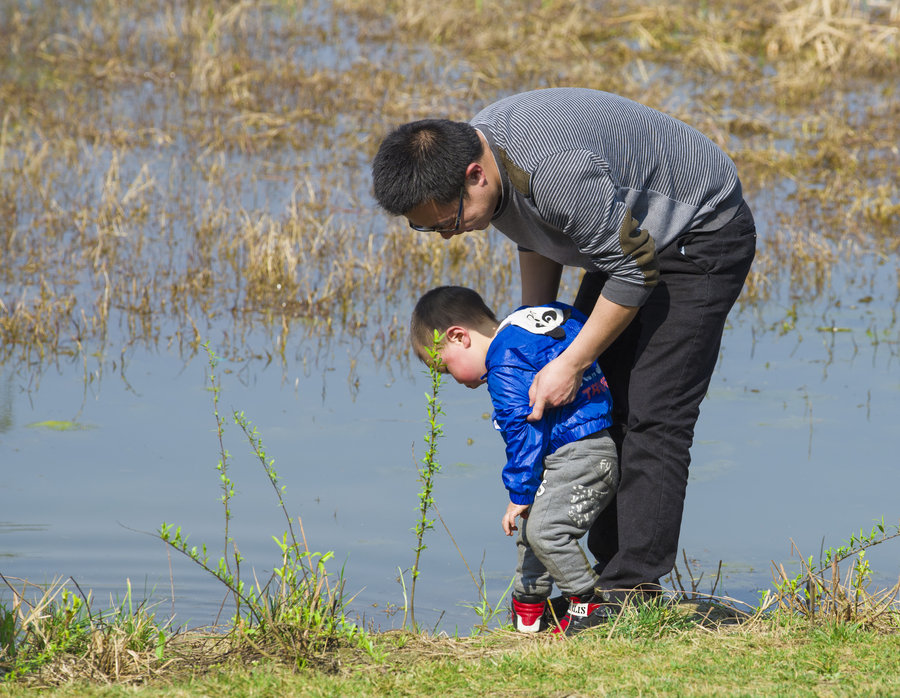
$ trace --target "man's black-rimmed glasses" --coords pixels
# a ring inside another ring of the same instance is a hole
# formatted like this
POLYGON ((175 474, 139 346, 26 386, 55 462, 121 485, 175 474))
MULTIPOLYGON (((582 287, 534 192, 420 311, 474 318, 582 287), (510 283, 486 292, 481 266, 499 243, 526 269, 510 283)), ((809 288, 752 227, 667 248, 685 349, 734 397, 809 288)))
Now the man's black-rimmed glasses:
POLYGON ((412 229, 421 232, 432 232, 441 233, 454 232, 458 230, 462 218, 465 190, 465 186, 463 186, 460 191, 460 196, 459 201, 458 212, 453 226, 448 228, 429 226, 422 226, 416 225, 410 222, 409 224, 412 229))

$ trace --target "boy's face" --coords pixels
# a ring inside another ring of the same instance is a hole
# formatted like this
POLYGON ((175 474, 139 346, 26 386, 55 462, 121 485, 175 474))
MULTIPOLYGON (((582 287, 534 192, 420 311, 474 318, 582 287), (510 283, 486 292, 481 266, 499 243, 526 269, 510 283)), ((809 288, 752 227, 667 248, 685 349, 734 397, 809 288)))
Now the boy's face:
POLYGON ((478 337, 471 334, 463 328, 455 327, 448 330, 439 354, 441 359, 441 372, 450 374, 457 382, 470 388, 476 388, 486 382, 484 378, 486 371, 485 361, 486 353, 478 337))

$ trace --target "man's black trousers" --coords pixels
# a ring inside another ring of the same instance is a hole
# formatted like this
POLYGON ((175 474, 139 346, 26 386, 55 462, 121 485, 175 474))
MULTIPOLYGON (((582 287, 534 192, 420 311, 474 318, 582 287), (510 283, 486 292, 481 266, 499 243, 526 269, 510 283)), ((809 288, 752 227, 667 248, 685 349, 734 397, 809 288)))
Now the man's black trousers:
MULTIPOLYGON (((756 237, 754 221, 748 205, 742 204, 734 218, 719 230, 687 233, 658 253, 660 281, 629 327, 598 359, 612 391, 615 426, 611 431, 620 450, 621 483, 617 496, 589 532, 588 547, 598 561, 601 589, 644 589, 651 593, 659 589, 659 580, 672 570, 677 552, 695 424, 717 360, 726 317, 740 293, 754 257, 756 237)), ((574 305, 588 315, 602 289, 604 279, 600 274, 586 273, 574 305)))

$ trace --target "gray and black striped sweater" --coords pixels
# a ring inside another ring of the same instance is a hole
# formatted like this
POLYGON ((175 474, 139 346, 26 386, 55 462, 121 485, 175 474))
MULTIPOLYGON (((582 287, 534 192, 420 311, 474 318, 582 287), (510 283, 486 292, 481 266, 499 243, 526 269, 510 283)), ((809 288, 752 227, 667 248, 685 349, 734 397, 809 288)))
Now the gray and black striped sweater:
POLYGON ((564 264, 606 273, 609 277, 602 294, 611 301, 630 306, 642 305, 656 281, 656 261, 652 249, 661 250, 686 231, 715 230, 732 218, 743 198, 734 162, 710 139, 683 122, 625 98, 603 92, 577 88, 553 88, 517 94, 494 103, 477 114, 470 123, 485 135, 501 172, 503 196, 491 224, 522 247, 564 264))

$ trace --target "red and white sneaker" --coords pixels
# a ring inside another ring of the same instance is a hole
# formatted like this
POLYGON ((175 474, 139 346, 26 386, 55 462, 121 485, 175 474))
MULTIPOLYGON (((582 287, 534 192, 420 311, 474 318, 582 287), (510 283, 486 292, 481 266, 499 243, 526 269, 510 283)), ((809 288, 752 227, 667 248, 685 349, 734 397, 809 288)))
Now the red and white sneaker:
POLYGON ((547 625, 544 615, 547 600, 541 597, 524 595, 520 596, 514 594, 512 598, 512 623, 517 632, 528 633, 536 633, 546 629, 547 625))

